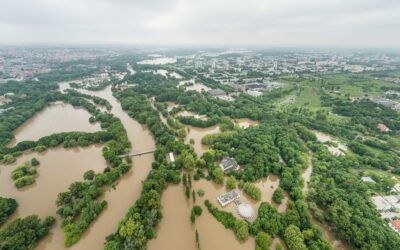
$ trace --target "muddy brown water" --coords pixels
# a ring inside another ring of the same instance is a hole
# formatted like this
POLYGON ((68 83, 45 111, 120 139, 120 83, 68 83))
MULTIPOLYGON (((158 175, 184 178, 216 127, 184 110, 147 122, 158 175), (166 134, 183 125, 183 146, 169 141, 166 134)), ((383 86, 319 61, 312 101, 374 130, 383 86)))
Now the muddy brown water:
MULTIPOLYGON (((101 146, 91 146, 86 148, 68 149, 58 148, 50 149, 43 153, 26 152, 12 165, 0 165, 0 196, 16 198, 20 206, 11 219, 22 217, 32 214, 38 214, 41 218, 51 215, 55 216, 56 207, 55 202, 58 193, 65 191, 72 182, 82 180, 82 176, 85 171, 92 169, 98 172, 102 171, 107 164, 101 154, 101 146), (38 169, 39 174, 35 184, 19 190, 15 188, 10 176, 13 169, 18 165, 35 157, 42 163, 38 169)), ((195 229, 199 232, 201 248, 206 250, 211 249, 254 249, 254 238, 250 237, 245 243, 237 241, 232 231, 227 229, 212 216, 204 205, 204 200, 208 199, 219 207, 216 197, 227 191, 225 187, 205 180, 193 181, 194 190, 205 189, 205 197, 196 197, 196 203, 203 208, 203 212, 194 225, 190 221, 190 212, 193 205, 193 201, 185 198, 183 185, 172 185, 162 194, 162 209, 163 217, 157 230, 158 237, 148 243, 149 250, 167 249, 186 250, 197 249, 195 243, 195 229)), ((104 199, 108 202, 108 206, 83 235, 80 241, 69 249, 102 249, 105 237, 117 230, 119 221, 123 218, 129 208, 140 195, 141 187, 141 181, 145 179, 151 168, 151 164, 154 160, 152 154, 133 158, 133 169, 119 179, 115 190, 110 187, 105 188, 104 199)), ((112 95, 110 86, 104 90, 95 92, 82 90, 82 92, 98 96, 108 100, 113 106, 111 113, 120 118, 132 143, 132 151, 139 151, 154 148, 154 141, 148 129, 129 117, 122 109, 118 101, 112 95)), ((282 204, 278 205, 272 202, 272 194, 279 184, 279 179, 274 175, 254 183, 262 190, 262 201, 268 201, 281 212, 285 212, 288 199, 287 193, 282 204)), ((66 249, 63 245, 64 238, 61 231, 59 216, 57 222, 49 234, 39 244, 37 249, 66 249)), ((187 144, 190 138, 196 139, 194 148, 199 157, 209 148, 201 144, 201 138, 208 134, 220 132, 218 126, 204 129, 187 126, 191 129, 186 139, 187 144)), ((241 200, 251 205, 256 212, 260 204, 242 193, 241 200)), ((330 238, 330 232, 326 225, 320 225, 324 230, 324 235, 334 243, 336 249, 348 249, 335 245, 336 239, 330 238)), ((42 123, 62 119, 55 115, 39 121, 42 123)), ((234 204, 230 204, 223 210, 230 211, 238 217, 234 204)), ((71 107, 70 113, 73 117, 77 110, 71 107)), ((311 172, 306 171, 308 176, 304 179, 308 182, 311 172)), ((273 245, 281 240, 277 238, 272 241, 273 245)), ((54 133, 51 129, 42 136, 54 133)), ((72 132, 78 127, 74 124, 72 132)), ((83 121, 87 123, 89 116, 83 121)))
POLYGON ((211 127, 205 128, 201 128, 195 127, 188 125, 186 125, 187 131, 187 135, 185 139, 185 143, 192 146, 193 146, 194 150, 198 157, 202 156, 203 153, 209 149, 209 146, 205 145, 202 144, 201 141, 203 137, 209 134, 214 134, 220 132, 219 126, 217 125, 211 127), (192 145, 190 143, 190 139, 194 139, 194 144, 192 145))
MULTIPOLYGON (((56 210, 55 201, 58 193, 66 191, 71 183, 82 180, 83 173, 90 169, 100 172, 106 167, 106 163, 101 153, 101 147, 91 147, 66 150, 62 148, 50 149, 42 154, 29 152, 20 157, 15 164, 6 166, 0 165, 0 195, 15 198, 20 206, 12 219, 32 214, 37 214, 41 217, 52 215, 56 217, 57 223, 52 229, 49 235, 39 242, 37 249, 48 249, 53 250, 66 249, 63 244, 64 239, 60 227, 60 218, 55 214, 56 210), (19 164, 31 159, 36 156, 41 163, 38 169, 39 175, 35 184, 19 191, 14 187, 10 175, 12 170, 19 164)), ((141 194, 141 183, 147 176, 154 158, 152 153, 138 157, 133 157, 133 168, 117 181, 117 185, 115 190, 110 187, 105 188, 104 198, 108 203, 107 207, 91 225, 78 242, 68 249, 102 249, 106 237, 117 230, 119 221, 124 217, 128 210, 141 194)), ((154 141, 148 129, 129 117, 122 109, 120 104, 112 95, 110 86, 104 90, 96 92, 86 91, 81 92, 98 96, 107 99, 113 106, 111 112, 121 120, 132 143, 132 151, 140 151, 156 147, 154 141)), ((60 116, 48 116, 48 121, 42 119, 42 123, 53 122, 60 116)), ((72 108, 67 115, 75 116, 76 111, 72 108)), ((73 131, 79 129, 76 124, 72 124, 73 131)), ((51 129, 45 135, 54 133, 51 129)), ((89 123, 87 118, 84 122, 89 123)))
POLYGON ((257 125, 260 123, 257 121, 246 118, 239 118, 241 119, 236 119, 234 122, 240 126, 242 128, 247 128, 251 126, 257 125))
MULTIPOLYGON (((81 180, 84 172, 91 169, 97 172, 102 171, 106 163, 102 155, 101 146, 91 146, 86 148, 66 149, 60 147, 46 150, 45 152, 39 153, 30 151, 25 153, 17 159, 16 163, 9 165, 0 165, 0 196, 7 197, 11 197, 17 200, 19 206, 16 212, 7 222, 9 222, 17 218, 35 214, 42 218, 50 215, 57 217, 57 225, 52 228, 50 237, 46 237, 44 241, 40 242, 40 245, 45 242, 49 249, 64 249, 63 244, 63 238, 58 217, 56 215, 56 207, 55 203, 58 193, 66 191, 71 183, 81 180), (11 172, 19 165, 30 160, 35 156, 41 163, 37 170, 38 176, 35 183, 19 190, 15 187, 11 177, 11 172)), ((38 249, 46 249, 39 246, 38 249)))
MULTIPOLYGON (((210 214, 203 203, 207 199, 222 210, 231 212, 239 218, 233 202, 222 209, 216 198, 221 194, 228 191, 224 185, 219 185, 203 179, 198 181, 193 181, 193 188, 196 192, 200 189, 205 190, 205 194, 202 198, 196 195, 196 200, 195 204, 201 206, 203 210, 202 215, 196 219, 195 225, 190 222, 190 214, 193 204, 192 198, 186 200, 185 191, 183 185, 171 185, 162 195, 162 209, 163 217, 157 230, 157 238, 150 241, 148 245, 149 250, 167 249, 186 250, 197 250, 195 242, 195 231, 198 229, 201 249, 206 250, 221 249, 240 250, 245 249, 252 250, 255 246, 254 237, 250 237, 246 242, 239 242, 232 231, 227 229, 210 214)), ((275 176, 270 176, 255 183, 262 191, 262 201, 266 201, 272 203, 272 197, 273 191, 279 186, 279 179, 275 176)), ((241 191, 241 201, 248 203, 252 206, 256 213, 261 202, 254 201, 241 191)), ((273 204, 278 210, 282 211, 286 210, 287 198, 281 205, 273 204)))
POLYGON ((9 146, 13 146, 22 141, 27 140, 37 140, 45 136, 55 133, 76 131, 89 132, 93 132, 101 130, 99 123, 91 124, 89 122, 90 114, 82 108, 76 108, 71 105, 60 102, 56 102, 49 105, 22 124, 20 127, 13 131, 15 138, 14 140, 10 142, 9 146))

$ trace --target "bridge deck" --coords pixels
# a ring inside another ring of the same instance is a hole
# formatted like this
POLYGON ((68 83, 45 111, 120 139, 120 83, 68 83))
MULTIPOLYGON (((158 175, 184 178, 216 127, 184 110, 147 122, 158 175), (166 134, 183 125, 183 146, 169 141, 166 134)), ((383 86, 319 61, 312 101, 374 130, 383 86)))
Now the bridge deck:
POLYGON ((151 149, 140 151, 133 152, 128 154, 120 155, 119 157, 123 158, 125 157, 132 156, 130 157, 135 156, 140 156, 146 154, 152 153, 156 151, 156 148, 153 148, 151 149))

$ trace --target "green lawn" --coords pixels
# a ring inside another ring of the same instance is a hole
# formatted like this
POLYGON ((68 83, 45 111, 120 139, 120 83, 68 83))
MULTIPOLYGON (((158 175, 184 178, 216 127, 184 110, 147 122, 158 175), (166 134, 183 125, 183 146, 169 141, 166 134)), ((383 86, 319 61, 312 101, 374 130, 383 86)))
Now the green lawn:
POLYGON ((320 95, 316 92, 318 91, 316 88, 312 87, 304 87, 298 94, 294 103, 294 105, 299 107, 302 106, 309 108, 309 109, 314 111, 321 108, 321 104, 320 95))

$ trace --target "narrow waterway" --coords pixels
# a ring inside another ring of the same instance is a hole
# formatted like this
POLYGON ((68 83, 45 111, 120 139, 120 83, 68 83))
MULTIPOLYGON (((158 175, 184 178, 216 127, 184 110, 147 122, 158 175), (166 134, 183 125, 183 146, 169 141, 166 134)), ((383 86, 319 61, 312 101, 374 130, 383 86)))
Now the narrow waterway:
MULTIPOLYGON (((129 209, 139 197, 141 192, 142 182, 147 176, 151 169, 151 165, 154 159, 153 153, 146 155, 138 156, 132 158, 133 164, 133 168, 125 175, 118 180, 118 184, 115 191, 110 187, 103 198, 108 202, 108 207, 91 226, 78 243, 70 249, 102 249, 105 237, 117 230, 119 221, 123 218, 129 209)), ((127 132, 128 137, 132 144, 132 151, 140 151, 155 147, 155 142, 150 132, 147 128, 131 118, 127 113, 123 111, 121 105, 112 94, 111 89, 111 85, 102 91, 81 91, 85 93, 98 96, 107 100, 111 103, 112 107, 111 111, 116 117, 120 118, 127 132)))
POLYGON ((192 146, 193 146, 194 150, 198 157, 201 157, 205 151, 209 149, 209 145, 203 145, 201 141, 203 137, 209 134, 214 134, 220 132, 219 124, 211 127, 205 128, 201 128, 195 127, 188 125, 184 125, 187 129, 187 135, 185 139, 185 143, 192 146), (192 145, 190 143, 190 139, 194 140, 194 144, 192 145))
MULTIPOLYGON (((322 229, 325 240, 326 239, 330 242, 334 250, 345 250, 352 249, 342 241, 337 239, 337 238, 334 234, 330 228, 326 223, 322 223, 316 220, 310 213, 311 219, 312 217, 312 222, 313 224, 318 226, 322 229)), ((309 160, 307 169, 304 171, 303 176, 304 183, 303 192, 306 196, 309 190, 309 182, 310 182, 313 169, 312 156, 312 152, 309 152, 309 160)))
MULTIPOLYGON (((58 193, 66 191, 71 183, 82 180, 83 173, 91 169, 99 173, 106 167, 106 163, 102 155, 101 146, 91 146, 86 148, 66 149, 62 148, 50 149, 43 153, 28 152, 19 158, 15 164, 5 166, 1 165, 0 174, 0 196, 15 198, 19 204, 17 212, 13 215, 12 219, 33 214, 37 214, 43 218, 51 215, 56 217, 57 221, 50 234, 40 241, 37 249, 56 250, 66 249, 63 244, 64 240, 60 226, 60 218, 56 214, 55 201, 58 193), (35 184, 19 190, 14 187, 11 178, 11 171, 18 165, 35 157, 42 163, 37 170, 39 174, 35 184)), ((128 210, 140 196, 142 182, 146 177, 151 169, 151 165, 154 159, 152 154, 132 158, 134 167, 117 181, 116 189, 106 187, 103 197, 108 203, 107 207, 91 225, 79 241, 68 249, 102 249, 106 237, 117 230, 119 221, 124 217, 128 210)), ((132 144, 132 151, 144 150, 155 147, 155 142, 148 129, 129 117, 122 109, 118 101, 112 95, 111 86, 102 91, 94 92, 85 90, 81 92, 98 96, 108 100, 113 106, 111 111, 116 117, 120 118, 127 131, 128 137, 132 144)), ((63 116, 74 117, 77 109, 70 109, 71 114, 60 112, 61 116, 46 116, 48 120, 41 118, 40 123, 44 124, 57 122, 63 116)), ((69 122, 73 131, 80 130, 79 124, 69 122)), ((44 135, 53 134, 53 130, 49 129, 48 131, 44 130, 44 135)), ((84 119, 76 116, 88 124, 88 117, 84 119)))
MULTIPOLYGON (((46 150, 45 152, 41 153, 30 151, 24 153, 14 164, 8 165, 0 165, 0 196, 9 197, 16 199, 19 205, 17 210, 8 221, 9 222, 17 218, 24 217, 29 215, 36 214, 40 217, 53 216, 57 217, 57 225, 52 228, 51 234, 42 241, 40 245, 45 242, 49 249, 64 249, 62 232, 59 226, 59 217, 55 215, 57 209, 55 203, 58 193, 66 191, 71 183, 82 180, 83 173, 89 170, 93 170, 97 172, 101 172, 107 164, 102 156, 101 146, 91 146, 86 148, 65 149, 60 147, 46 150), (30 161, 33 157, 37 158, 41 163, 37 169, 38 175, 34 184, 25 187, 21 189, 16 188, 11 178, 11 172, 18 166, 26 161, 30 161)), ((39 246, 39 249, 45 249, 39 246)))

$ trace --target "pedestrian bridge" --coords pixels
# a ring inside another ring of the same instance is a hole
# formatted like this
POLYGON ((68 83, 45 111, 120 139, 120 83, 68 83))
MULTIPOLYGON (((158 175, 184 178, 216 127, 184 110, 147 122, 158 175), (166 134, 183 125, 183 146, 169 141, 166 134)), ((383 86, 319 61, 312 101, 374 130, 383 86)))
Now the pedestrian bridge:
POLYGON ((118 157, 122 158, 127 157, 139 156, 152 153, 156 151, 156 148, 150 148, 152 149, 148 149, 140 151, 135 151, 128 154, 121 155, 118 157))

